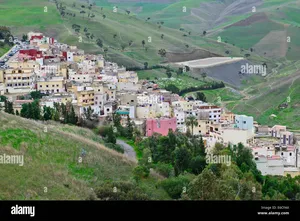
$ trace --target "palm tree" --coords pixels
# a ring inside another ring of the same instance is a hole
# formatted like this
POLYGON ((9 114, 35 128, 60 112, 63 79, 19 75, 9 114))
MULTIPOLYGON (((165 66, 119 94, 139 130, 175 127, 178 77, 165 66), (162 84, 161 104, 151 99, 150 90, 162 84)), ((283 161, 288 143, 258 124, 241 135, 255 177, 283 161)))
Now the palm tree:
POLYGON ((198 122, 196 117, 193 115, 189 116, 186 118, 186 126, 190 127, 190 125, 192 130, 192 134, 193 136, 193 132, 194 126, 198 126, 198 122))

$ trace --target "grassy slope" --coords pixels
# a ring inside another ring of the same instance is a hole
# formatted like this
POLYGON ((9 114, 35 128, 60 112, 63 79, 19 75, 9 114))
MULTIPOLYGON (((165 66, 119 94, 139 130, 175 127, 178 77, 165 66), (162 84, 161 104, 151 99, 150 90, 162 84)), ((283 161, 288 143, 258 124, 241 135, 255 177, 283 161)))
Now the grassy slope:
MULTIPOLYGON (((56 37, 61 41, 70 44, 75 44, 86 51, 96 53, 103 53, 103 50, 96 45, 95 40, 100 37, 104 43, 104 47, 108 47, 108 59, 109 59, 128 66, 133 65, 141 65, 146 61, 151 65, 165 61, 157 53, 160 48, 164 48, 170 52, 190 52, 196 49, 202 48, 224 55, 226 49, 231 51, 231 56, 241 56, 240 50, 230 45, 225 45, 214 40, 192 34, 186 37, 182 36, 185 32, 169 28, 164 25, 159 29, 157 24, 138 19, 133 15, 128 16, 125 12, 120 9, 117 13, 113 12, 112 8, 105 8, 101 11, 100 7, 94 7, 91 12, 95 14, 95 18, 88 20, 87 15, 90 11, 85 9, 86 13, 84 15, 79 13, 82 9, 80 6, 85 3, 77 2, 76 8, 72 7, 74 0, 64 0, 62 5, 67 6, 66 12, 72 13, 76 13, 76 18, 66 15, 64 19, 60 17, 53 3, 50 3, 45 0, 33 0, 28 3, 24 0, 18 0, 14 1, 2 0, 3 4, 0 5, 0 10, 5 11, 9 11, 0 15, 0 19, 5 21, 5 25, 11 26, 14 34, 21 35, 31 30, 42 31, 48 35, 56 37), (79 35, 83 36, 83 43, 78 43, 78 36, 72 28, 72 24, 78 24, 82 27, 79 35), (88 27, 88 33, 93 33, 95 37, 93 41, 86 38, 82 28, 88 27), (142 45, 142 40, 146 41, 147 52, 142 45), (46 5, 49 11, 45 14, 43 10, 46 5), (120 49, 123 44, 127 46, 124 51, 120 49), (129 47, 128 43, 132 39, 133 45, 129 47), (148 37, 152 37, 152 43, 148 42, 148 37), (118 36, 114 39, 113 37, 114 33, 118 36), (164 34, 164 39, 160 39, 162 34, 164 34), (105 20, 101 15, 106 14, 105 20), (32 20, 33 14, 37 19, 32 20), (185 48, 187 43, 190 48, 185 48)), ((263 58, 253 55, 253 59, 263 59, 263 58)))
POLYGON ((0 57, 8 51, 9 51, 10 47, 6 45, 3 46, 5 47, 0 47, 0 57))
MULTIPOLYGON (((72 126, 61 125, 56 123, 47 125, 48 130, 45 134, 43 124, 33 121, 10 115, 0 112, 0 154, 24 154, 24 166, 1 164, 0 167, 1 178, 0 187, 0 199, 56 199, 60 200, 65 199, 87 199, 90 193, 90 189, 108 180, 121 181, 129 181, 132 176, 132 170, 135 164, 122 155, 103 146, 100 139, 89 130, 72 126), (82 147, 86 150, 87 154, 83 159, 82 163, 78 162, 82 147), (44 193, 44 187, 47 187, 48 193, 44 193)), ((152 177, 142 182, 146 193, 152 197, 168 199, 165 192, 160 189, 152 191, 153 185, 157 181, 152 177)))

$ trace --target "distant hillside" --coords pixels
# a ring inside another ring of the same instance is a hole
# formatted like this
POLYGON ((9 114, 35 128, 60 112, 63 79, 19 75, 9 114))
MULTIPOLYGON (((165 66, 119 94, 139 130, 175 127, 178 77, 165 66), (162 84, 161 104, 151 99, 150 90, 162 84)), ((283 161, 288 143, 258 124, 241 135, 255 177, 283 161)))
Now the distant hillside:
MULTIPOLYGON (((90 130, 82 128, 54 123, 47 124, 47 132, 43 132, 45 124, 0 112, 0 155, 7 154, 24 155, 24 166, 4 164, 0 164, 1 181, 0 184, 0 200, 18 200, 33 199, 50 200, 87 199, 94 193, 91 189, 100 185, 105 181, 130 181, 133 169, 137 164, 129 160, 123 155, 103 146, 103 141, 90 130), (82 163, 78 162, 83 149, 86 153, 82 158, 82 163), (45 187, 47 187, 47 192, 43 192, 45 187)), ((148 191, 150 198, 161 190, 148 191)), ((155 179, 148 178, 154 180, 148 186, 154 185, 155 179)), ((147 193, 147 186, 143 189, 147 193)))
MULTIPOLYGON (((224 56, 242 56, 246 53, 240 51, 238 48, 228 44, 224 45, 217 42, 217 39, 209 39, 192 30, 191 33, 184 29, 180 30, 170 28, 167 24, 167 19, 159 19, 159 21, 154 21, 153 16, 142 18, 118 3, 116 13, 111 6, 107 4, 102 7, 93 5, 90 9, 86 1, 64 0, 51 1, 41 0, 33 0, 29 3, 24 0, 17 0, 13 1, 5 0, 1 0, 0 9, 5 13, 0 14, 0 19, 3 23, 11 28, 12 33, 20 37, 29 31, 40 31, 49 36, 52 36, 65 43, 76 45, 90 53, 99 53, 106 54, 106 58, 126 66, 143 66, 144 62, 152 65, 167 61, 169 57, 161 57, 158 53, 159 49, 164 49, 169 53, 176 53, 178 59, 184 59, 187 52, 192 53, 196 50, 205 54, 207 50, 217 55, 224 56), (99 47, 96 43, 99 38, 102 42, 103 46, 99 47), (73 25, 81 26, 77 32, 73 25), (78 42, 81 35, 83 42, 78 42), (230 54, 224 53, 227 49, 230 54), (48 12, 44 12, 46 6, 48 12), (63 10, 64 14, 60 15, 63 10)), ((157 10, 161 10, 161 5, 147 3, 147 11, 153 7, 157 10)), ((253 53, 250 59, 257 60, 263 60, 265 59, 253 53)), ((199 59, 196 53, 191 59, 199 59)))

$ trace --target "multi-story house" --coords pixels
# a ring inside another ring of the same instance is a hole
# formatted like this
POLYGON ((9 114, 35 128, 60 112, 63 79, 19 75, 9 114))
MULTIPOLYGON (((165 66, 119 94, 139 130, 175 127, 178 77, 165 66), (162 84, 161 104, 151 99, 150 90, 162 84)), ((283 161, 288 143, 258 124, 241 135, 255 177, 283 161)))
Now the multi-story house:
POLYGON ((5 93, 26 93, 30 92, 34 89, 35 85, 34 84, 35 80, 35 76, 34 69, 30 68, 26 68, 18 69, 11 68, 7 69, 4 69, 0 70, 0 82, 4 82, 5 86, 5 93))
POLYGON ((42 93, 48 94, 53 93, 58 93, 65 92, 65 82, 63 77, 46 77, 42 78, 38 78, 37 81, 37 90, 41 92, 42 93))
POLYGON ((146 122, 146 136, 151 136, 155 133, 161 134, 161 135, 165 136, 168 134, 169 130, 175 131, 176 129, 176 118, 158 118, 154 119, 147 119, 146 122))

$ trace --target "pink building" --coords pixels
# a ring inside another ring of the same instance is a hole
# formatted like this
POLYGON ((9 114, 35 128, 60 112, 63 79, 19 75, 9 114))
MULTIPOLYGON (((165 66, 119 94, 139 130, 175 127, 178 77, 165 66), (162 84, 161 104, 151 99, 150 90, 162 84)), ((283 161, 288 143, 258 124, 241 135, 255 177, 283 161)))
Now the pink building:
POLYGON ((154 132, 155 133, 158 133, 164 136, 165 136, 168 134, 170 128, 171 129, 174 131, 176 130, 176 118, 161 118, 159 119, 147 119, 146 124, 146 136, 152 136, 154 132))

